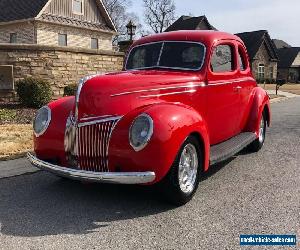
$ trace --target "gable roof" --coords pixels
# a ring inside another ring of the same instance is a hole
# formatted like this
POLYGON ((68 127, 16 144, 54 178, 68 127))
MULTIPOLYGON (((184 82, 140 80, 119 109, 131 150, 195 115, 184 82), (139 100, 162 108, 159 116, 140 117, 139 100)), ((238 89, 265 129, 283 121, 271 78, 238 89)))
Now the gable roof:
POLYGON ((47 0, 1 0, 0 3, 0 22, 8 22, 12 21, 28 19, 35 18, 47 3, 49 1, 47 0))
POLYGON ((203 22, 208 26, 210 30, 216 30, 216 28, 211 25, 206 17, 206 16, 193 17, 189 16, 181 16, 180 18, 175 21, 172 25, 168 27, 165 31, 166 32, 181 30, 197 30, 200 24, 203 22))
POLYGON ((289 48, 284 48, 278 49, 279 62, 278 65, 279 68, 287 68, 291 67, 295 59, 300 52, 300 47, 291 47, 289 48))
POLYGON ((275 46, 268 33, 268 31, 264 30, 258 30, 260 31, 256 31, 240 33, 234 34, 240 37, 243 41, 247 49, 250 59, 251 60, 253 60, 264 41, 266 45, 270 56, 272 60, 278 60, 278 57, 275 46))
MULTIPOLYGON (((99 25, 95 23, 91 24, 85 24, 89 22, 85 22, 80 20, 74 20, 70 18, 66 17, 56 17, 58 18, 53 17, 43 16, 43 11, 45 8, 52 0, 0 0, 0 25, 8 22, 29 20, 34 19, 39 19, 45 21, 52 21, 54 22, 59 20, 59 18, 63 20, 68 19, 66 23, 78 25, 80 22, 80 26, 87 28, 93 27, 94 28, 98 28, 105 29, 104 25, 99 25)), ((116 32, 116 28, 102 0, 95 0, 103 17, 107 24, 110 29, 116 32)))
POLYGON ((273 41, 277 49, 286 48, 284 47, 288 48, 292 46, 290 45, 284 41, 282 40, 277 39, 273 39, 273 41))

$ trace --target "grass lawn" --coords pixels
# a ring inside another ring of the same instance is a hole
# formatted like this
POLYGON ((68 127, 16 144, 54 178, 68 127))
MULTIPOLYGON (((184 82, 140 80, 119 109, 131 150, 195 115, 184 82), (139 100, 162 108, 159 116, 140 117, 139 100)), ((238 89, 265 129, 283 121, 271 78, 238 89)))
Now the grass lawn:
POLYGON ((32 128, 32 121, 37 109, 31 109, 25 108, 16 103, 12 103, 8 104, 0 103, 0 160, 5 160, 18 158, 22 157, 29 151, 33 151, 32 128))
POLYGON ((4 160, 13 159, 25 156, 26 152, 33 150, 32 131, 32 124, 17 124, 13 125, 9 124, 7 125, 0 125, 0 160, 4 160))
MULTIPOLYGON (((281 91, 283 91, 295 94, 300 95, 300 84, 286 84, 282 86, 278 89, 281 91)), ((276 90, 276 85, 274 84, 262 84, 258 85, 261 86, 261 87, 266 89, 267 90, 276 90)))

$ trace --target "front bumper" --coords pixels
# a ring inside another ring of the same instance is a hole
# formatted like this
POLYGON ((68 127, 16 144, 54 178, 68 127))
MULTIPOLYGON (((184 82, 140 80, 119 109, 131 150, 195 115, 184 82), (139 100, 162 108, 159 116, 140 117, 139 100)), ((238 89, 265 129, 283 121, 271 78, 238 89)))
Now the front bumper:
POLYGON ((76 180, 81 180, 95 182, 103 183, 124 184, 144 184, 153 182, 155 179, 155 172, 96 172, 80 170, 67 168, 56 165, 43 161, 39 159, 35 156, 29 153, 28 152, 27 157, 31 164, 40 169, 45 170, 54 174, 60 176, 76 180))

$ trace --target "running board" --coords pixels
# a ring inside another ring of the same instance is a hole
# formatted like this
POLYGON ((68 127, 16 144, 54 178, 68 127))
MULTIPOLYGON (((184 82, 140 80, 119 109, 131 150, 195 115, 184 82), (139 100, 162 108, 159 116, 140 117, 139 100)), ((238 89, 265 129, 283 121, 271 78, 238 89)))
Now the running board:
POLYGON ((217 163, 221 162, 233 156, 237 153, 239 152, 251 143, 256 139, 256 134, 252 132, 244 132, 226 141, 219 144, 214 145, 210 147, 210 164, 213 165, 217 163))

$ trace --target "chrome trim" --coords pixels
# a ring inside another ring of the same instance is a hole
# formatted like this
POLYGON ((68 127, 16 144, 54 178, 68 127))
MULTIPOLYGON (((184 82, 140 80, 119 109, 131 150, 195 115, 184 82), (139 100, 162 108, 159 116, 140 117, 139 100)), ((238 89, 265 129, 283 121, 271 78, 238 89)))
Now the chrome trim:
POLYGON ((126 58, 125 66, 124 67, 126 71, 130 71, 139 70, 158 68, 167 69, 171 69, 189 71, 197 71, 201 70, 205 62, 206 55, 207 49, 205 45, 203 43, 194 41, 180 40, 175 41, 169 40, 161 40, 163 41, 158 41, 140 44, 133 47, 130 50, 127 57, 126 58), (169 67, 159 66, 160 56, 157 63, 157 64, 150 67, 137 68, 133 69, 127 69, 127 65, 129 57, 133 49, 143 46, 154 44, 158 44, 156 43, 162 43, 162 47, 163 47, 165 43, 185 43, 198 44, 202 46, 203 46, 204 50, 202 63, 201 63, 200 67, 196 69, 192 69, 177 67, 169 67))
POLYGON ((148 114, 144 113, 142 113, 142 114, 136 117, 132 123, 129 130, 129 142, 132 148, 137 152, 138 152, 145 148, 148 144, 153 134, 154 128, 153 119, 148 114), (138 118, 140 118, 141 117, 146 117, 148 120, 150 124, 149 132, 147 136, 144 144, 137 147, 132 144, 131 139, 131 131, 133 126, 138 118))
POLYGON ((237 79, 230 81, 218 82, 220 81, 213 81, 210 83, 209 81, 208 84, 205 86, 210 86, 225 85, 234 83, 238 83, 248 81, 254 81, 255 83, 255 80, 251 78, 244 78, 242 79, 237 79))
POLYGON ((116 94, 111 95, 111 97, 113 97, 132 94, 138 93, 149 92, 165 90, 177 89, 184 88, 193 88, 204 87, 207 85, 203 82, 199 82, 201 83, 194 84, 182 85, 178 86, 164 87, 151 89, 147 89, 132 91, 124 92, 116 94))
POLYGON ((150 171, 148 172, 117 172, 113 173, 109 172, 96 172, 86 171, 74 169, 63 167, 46 162, 39 159, 35 156, 29 153, 28 152, 27 158, 33 166, 38 168, 52 173, 56 175, 76 180, 81 180, 95 182, 103 183, 122 184, 144 184, 152 182, 155 180, 155 173, 150 171))
POLYGON ((38 110, 34 119, 33 126, 33 130, 36 137, 39 137, 45 133, 50 124, 52 116, 51 111, 51 110, 48 106, 44 106, 38 110), (39 133, 37 133, 36 134, 34 125, 36 117, 38 113, 41 109, 46 109, 48 113, 47 114, 47 122, 44 127, 42 131, 39 133))
POLYGON ((78 120, 78 115, 79 105, 79 101, 80 95, 82 88, 87 81, 93 78, 104 74, 102 73, 100 74, 96 74, 88 76, 86 76, 80 79, 79 82, 77 90, 75 97, 75 112, 74 116, 76 123, 78 120))
POLYGON ((112 117, 104 118, 99 120, 95 120, 87 122, 79 123, 77 125, 78 128, 82 127, 96 124, 101 123, 107 122, 110 121, 120 120, 123 116, 114 116, 112 117))
POLYGON ((99 120, 104 118, 116 116, 117 115, 104 115, 102 116, 90 116, 81 118, 80 121, 83 121, 96 120, 96 119, 99 120))
POLYGON ((149 95, 140 96, 140 98, 145 98, 158 97, 172 95, 177 95, 187 93, 195 93, 196 91, 195 89, 191 89, 191 90, 176 92, 173 92, 161 94, 157 94, 149 95))

